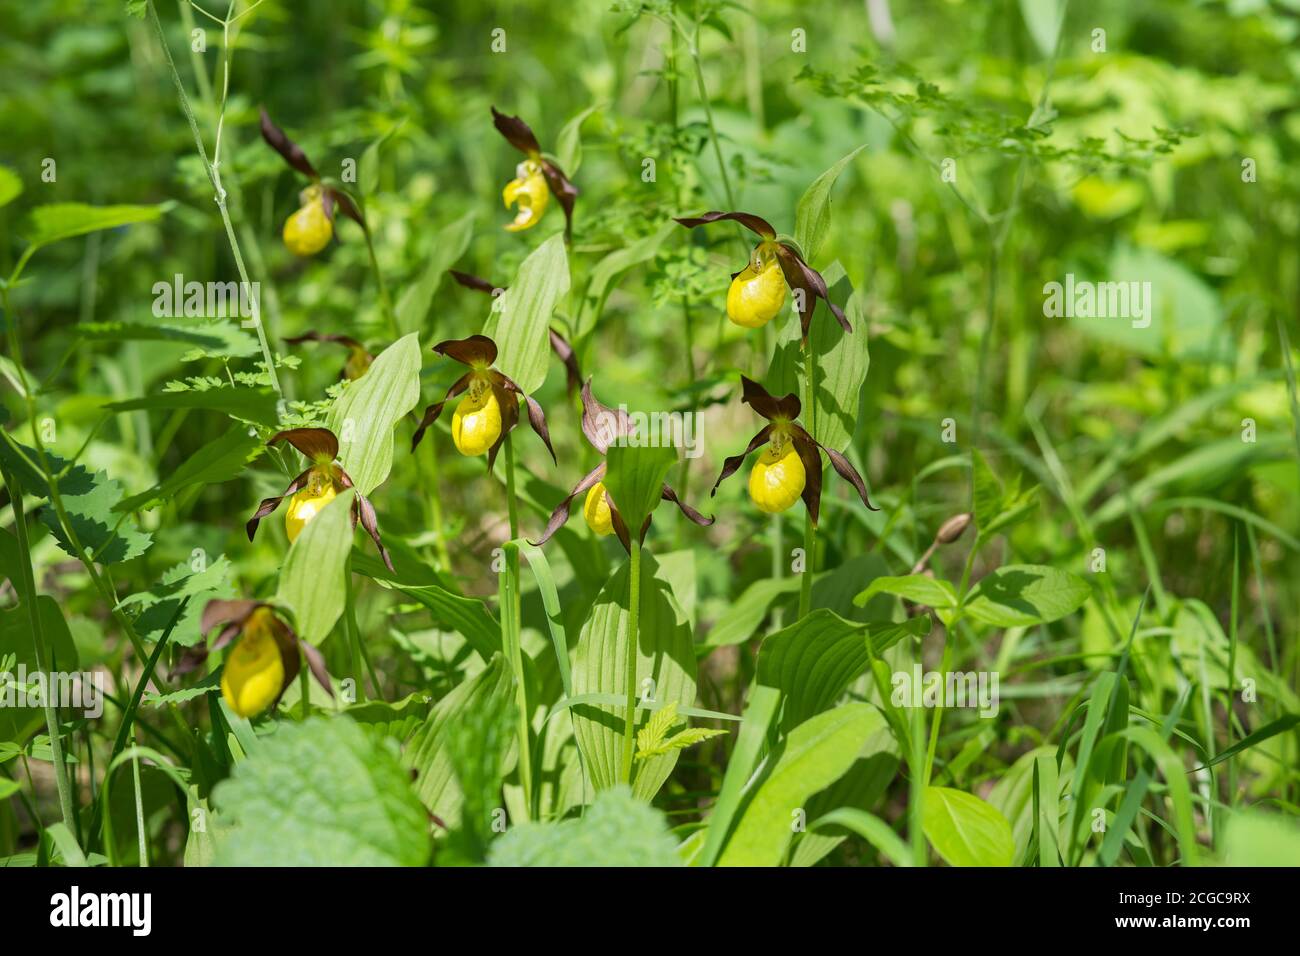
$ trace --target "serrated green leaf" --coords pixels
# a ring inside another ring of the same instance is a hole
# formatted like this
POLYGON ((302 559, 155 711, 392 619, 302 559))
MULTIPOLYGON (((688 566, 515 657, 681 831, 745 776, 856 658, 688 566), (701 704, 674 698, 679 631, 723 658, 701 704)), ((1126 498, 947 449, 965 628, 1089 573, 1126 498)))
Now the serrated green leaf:
POLYGON ((668 732, 677 721, 677 702, 673 701, 656 711, 652 713, 645 725, 637 733, 637 744, 638 752, 650 751, 662 743, 668 732))
MULTIPOLYGON (((135 522, 130 516, 118 513, 116 507, 122 499, 122 489, 119 481, 107 479, 101 471, 94 476, 95 484, 87 493, 74 495, 61 494, 61 501, 69 522, 88 558, 102 564, 120 563, 142 555, 152 545, 152 536, 137 529, 135 522)), ((39 515, 66 553, 78 558, 76 549, 62 527, 56 510, 52 507, 43 508, 39 515)))
POLYGON ((202 637, 200 626, 203 607, 210 598, 235 598, 232 582, 233 567, 223 554, 199 571, 194 571, 189 562, 180 563, 164 573, 159 583, 148 590, 131 595, 120 602, 118 607, 135 615, 133 625, 138 635, 145 640, 156 640, 161 636, 182 601, 189 597, 189 603, 173 630, 170 643, 186 647, 196 645, 202 637))
POLYGON ((489 866, 598 867, 674 867, 682 865, 676 851, 676 842, 669 833, 666 821, 662 813, 634 798, 627 788, 621 786, 596 795, 593 803, 581 818, 554 823, 529 823, 513 827, 491 847, 489 866))
POLYGON ((346 716, 329 719, 313 718, 301 723, 280 723, 272 735, 260 738, 252 752, 236 765, 231 778, 217 785, 212 796, 222 824, 216 838, 218 864, 228 866, 421 866, 427 862, 430 849, 426 813, 411 787, 407 773, 389 746, 368 734, 346 716))
POLYGON ((688 728, 648 748, 639 748, 635 756, 635 760, 643 760, 671 752, 681 750, 716 736, 726 734, 725 730, 706 728, 688 728))
POLYGON ((419 402, 421 358, 417 334, 411 333, 392 344, 377 357, 365 375, 350 384, 336 400, 329 416, 330 428, 339 439, 339 460, 349 475, 358 493, 367 496, 386 480, 391 470, 396 426, 419 402))
POLYGON ((570 275, 563 235, 556 234, 544 242, 523 261, 514 280, 498 299, 484 327, 484 333, 496 342, 498 349, 496 367, 515 382, 524 393, 531 394, 541 387, 547 376, 550 359, 549 331, 553 313, 570 288, 570 275))
POLYGON ((326 637, 344 610, 346 589, 345 575, 347 559, 352 547, 353 531, 351 512, 355 492, 348 488, 327 504, 301 531, 286 555, 276 594, 276 602, 293 610, 299 636, 315 645, 326 637))

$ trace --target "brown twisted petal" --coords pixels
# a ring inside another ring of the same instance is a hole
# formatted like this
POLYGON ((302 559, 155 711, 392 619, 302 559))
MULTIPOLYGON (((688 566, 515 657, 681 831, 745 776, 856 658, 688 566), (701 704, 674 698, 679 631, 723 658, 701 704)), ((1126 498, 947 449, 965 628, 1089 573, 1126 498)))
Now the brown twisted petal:
POLYGON ((539 539, 530 543, 540 546, 546 543, 568 520, 572 503, 576 497, 587 492, 604 477, 606 470, 606 463, 602 462, 582 478, 566 497, 552 512, 545 528, 539 539))
POLYGON ((561 206, 566 217, 565 238, 566 242, 570 241, 572 233, 573 210, 579 190, 557 165, 546 159, 541 159, 541 167, 549 189, 561 206))
POLYGON ((790 393, 779 399, 771 395, 761 384, 742 375, 742 402, 750 405, 757 414, 769 420, 778 419, 793 421, 800 415, 801 403, 796 394, 790 393))
POLYGON ((564 366, 566 373, 566 391, 571 396, 581 385, 582 377, 575 351, 570 343, 558 332, 553 327, 549 331, 549 338, 551 347, 564 366))
POLYGON ((718 221, 727 220, 739 222, 747 228, 764 239, 771 240, 775 238, 776 232, 773 226, 764 219, 756 215, 740 212, 709 211, 697 217, 675 217, 675 221, 688 228, 694 228, 698 226, 718 221))
POLYGON ((254 514, 246 524, 246 531, 249 541, 253 540, 261 519, 273 513, 278 507, 284 498, 291 496, 308 484, 309 477, 313 469, 309 467, 293 479, 281 495, 267 498, 262 500, 254 514))
MULTIPOLYGON (((552 457, 554 463, 558 464, 558 460, 550 441, 548 428, 543 409, 537 401, 525 393, 513 380, 498 371, 495 375, 500 379, 500 383, 505 392, 513 392, 522 398, 526 404, 530 426, 540 436, 552 457)), ((517 403, 515 403, 516 410, 515 414, 517 419, 517 403)))
POLYGON ((445 405, 449 400, 465 391, 469 384, 473 373, 466 373, 450 386, 442 400, 426 407, 412 439, 411 450, 414 451, 421 441, 426 431, 438 418, 445 405))
POLYGON ((491 109, 494 127, 515 148, 531 156, 540 153, 541 149, 533 132, 526 122, 517 116, 510 116, 499 112, 493 105, 491 109))
POLYGON ((880 510, 871 504, 865 482, 859 473, 843 454, 819 443, 804 429, 799 426, 795 426, 794 431, 796 443, 809 443, 827 454, 833 467, 837 473, 854 487, 863 503, 869 510, 876 511, 880 510))
POLYGON ((851 333, 853 329, 841 308, 829 299, 829 291, 823 277, 815 270, 811 268, 791 246, 784 244, 778 244, 778 258, 787 283, 793 289, 803 290, 803 308, 800 312, 802 338, 806 341, 817 298, 822 298, 845 332, 851 333))
MULTIPOLYGON (((331 698, 334 696, 324 658, 319 649, 304 640, 299 639, 297 643, 306 659, 310 671, 317 681, 325 690, 331 698)), ((295 677, 297 668, 295 668, 295 677)))
POLYGON ((357 492, 354 499, 352 511, 353 524, 354 528, 359 519, 361 525, 375 544, 380 556, 388 570, 396 573, 388 552, 382 542, 377 522, 377 515, 373 505, 367 497, 357 492))
POLYGON ((726 458, 721 472, 710 493, 710 497, 714 496, 721 482, 736 472, 743 463, 749 454, 768 442, 774 426, 770 424, 765 426, 753 437, 745 450, 740 454, 726 458))
POLYGON ((448 357, 464 365, 489 367, 495 362, 498 353, 497 346, 491 338, 480 334, 476 334, 461 340, 446 340, 435 345, 432 349, 435 353, 448 357))
POLYGON ((346 216, 354 221, 364 230, 368 232, 368 226, 362 213, 348 193, 334 187, 327 187, 324 192, 325 210, 327 215, 332 221, 334 217, 333 207, 337 206, 346 216))
MULTIPOLYGON (((238 600, 212 599, 205 604, 200 623, 201 632, 204 636, 219 625, 233 625, 238 631, 257 608, 266 606, 266 602, 244 599, 238 600)), ((227 637, 224 629, 221 638, 227 637)))
MULTIPOLYGON (((500 434, 495 442, 489 449, 487 457, 488 474, 492 473, 496 456, 510 433, 517 426, 519 419, 519 401, 505 385, 505 376, 494 370, 490 374, 491 387, 501 410, 501 419, 502 425, 500 434)), ((550 438, 546 438, 548 449, 550 438)))
POLYGON ((455 280, 464 287, 490 295, 495 295, 499 292, 504 291, 506 287, 497 287, 487 280, 478 276, 452 269, 448 271, 455 280))
POLYGON ((811 523, 814 527, 818 524, 820 501, 823 483, 823 467, 817 444, 801 428, 792 433, 794 447, 800 458, 805 472, 805 484, 801 496, 806 506, 811 523))
POLYGON ((705 516, 679 499, 676 493, 669 485, 665 483, 662 490, 661 499, 675 504, 687 519, 700 526, 708 526, 714 523, 715 519, 713 516, 705 516))
POLYGON ((338 456, 339 446, 337 437, 327 428, 312 427, 284 430, 273 435, 266 443, 267 447, 286 441, 306 457, 315 462, 331 462, 338 456))
POLYGON ((295 143, 272 121, 264 108, 260 108, 260 123, 261 133, 265 141, 282 156, 291 167, 315 180, 320 177, 302 149, 295 143))
POLYGON ((630 423, 626 414, 622 409, 616 410, 610 408, 596 399, 591 387, 591 378, 583 384, 581 396, 583 409, 581 427, 584 434, 593 447, 603 455, 615 440, 628 434, 630 430, 630 423))

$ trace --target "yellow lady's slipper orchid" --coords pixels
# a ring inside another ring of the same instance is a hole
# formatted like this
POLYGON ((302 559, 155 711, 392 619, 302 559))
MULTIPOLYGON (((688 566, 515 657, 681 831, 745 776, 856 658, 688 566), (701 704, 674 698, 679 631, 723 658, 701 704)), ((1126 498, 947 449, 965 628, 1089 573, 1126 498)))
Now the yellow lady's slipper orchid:
POLYGON ((733 280, 729 288, 727 298, 727 316, 734 324, 747 328, 759 328, 766 324, 778 314, 786 299, 786 281, 772 243, 765 242, 756 247, 749 263, 733 280))
POLYGON ((338 462, 339 450, 338 438, 326 427, 301 427, 279 431, 266 442, 269 448, 286 441, 309 460, 309 465, 295 477, 281 494, 263 499, 246 525, 247 536, 252 542, 261 520, 274 512, 287 497, 291 500, 285 516, 286 533, 291 544, 306 525, 344 489, 354 489, 351 513, 353 526, 359 523, 374 542, 385 567, 393 569, 390 557, 381 540, 376 511, 368 498, 355 488, 352 479, 338 462))
POLYGON ((490 382, 483 378, 474 378, 470 386, 469 394, 459 402, 453 415, 451 431, 454 444, 462 455, 474 457, 485 454, 494 445, 501 434, 503 424, 501 405, 490 382))
POLYGON ((589 491, 584 502, 583 515, 588 527, 598 535, 605 536, 613 532, 612 512, 603 482, 597 482, 589 491))
POLYGON ((549 189, 540 164, 531 158, 519 164, 516 169, 516 178, 508 183, 503 190, 503 198, 506 208, 517 205, 515 219, 503 227, 508 231, 520 231, 535 226, 545 212, 549 199, 549 189))
POLYGON ((331 219, 326 211, 323 190, 318 186, 311 186, 300 195, 303 205, 286 220, 283 231, 283 239, 286 246, 293 254, 302 257, 314 255, 324 249, 332 237, 333 231, 331 219))
POLYGON ((305 526, 331 501, 335 498, 337 493, 332 476, 318 471, 313 471, 308 486, 294 494, 286 511, 285 519, 287 536, 290 543, 294 542, 305 526))
POLYGON ((280 644, 276 638, 274 616, 268 607, 258 607, 244 624, 242 636, 227 656, 223 669, 221 683, 222 694, 226 702, 235 713, 243 717, 252 717, 269 707, 280 695, 286 683, 284 661, 280 644))
POLYGON ((748 488, 750 496, 759 510, 770 514, 784 512, 794 505, 803 492, 806 484, 806 470, 795 445, 783 435, 778 437, 774 434, 771 442, 763 451, 754 465, 750 475, 748 488))

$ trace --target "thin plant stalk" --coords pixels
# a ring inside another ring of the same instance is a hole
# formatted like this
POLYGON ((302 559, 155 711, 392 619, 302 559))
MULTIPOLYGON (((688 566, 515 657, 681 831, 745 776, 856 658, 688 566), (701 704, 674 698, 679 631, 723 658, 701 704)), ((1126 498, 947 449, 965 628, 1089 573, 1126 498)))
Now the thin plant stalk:
POLYGON ((641 546, 638 536, 633 532, 631 539, 629 574, 629 601, 628 608, 626 672, 626 711, 624 733, 623 758, 621 768, 621 781, 627 784, 631 784, 633 756, 634 732, 636 720, 636 673, 640 602, 641 546))
MULTIPOLYGON (((36 591, 30 551, 30 545, 22 503, 23 491, 13 474, 7 469, 0 468, 11 501, 20 556, 20 581, 15 583, 21 588, 21 601, 26 608, 31 629, 37 666, 43 674, 47 672, 47 657, 44 631, 36 603, 36 591)), ((42 701, 51 750, 62 820, 72 834, 77 832, 75 815, 57 714, 50 694, 42 694, 42 701)))
POLYGON ((401 338, 402 333, 393 308, 390 296, 377 259, 369 226, 363 228, 367 248, 370 267, 377 286, 381 308, 394 339, 401 338))
MULTIPOLYGON (((809 613, 811 606, 811 590, 815 566, 815 526, 811 513, 806 511, 804 535, 804 569, 801 575, 798 616, 800 620, 809 613)), ((803 344, 803 356, 806 393, 804 403, 804 416, 809 434, 815 435, 815 364, 813 360, 811 339, 806 339, 803 344)), ((822 453, 817 451, 818 457, 822 453)))
POLYGON ((513 544, 518 538, 518 509, 515 476, 515 459, 511 434, 507 434, 505 441, 505 453, 508 517, 511 546, 505 549, 506 567, 500 583, 499 599, 504 646, 515 678, 518 717, 517 728, 519 756, 518 768, 525 809, 525 820, 530 819, 533 814, 530 725, 521 643, 520 563, 518 548, 513 544))

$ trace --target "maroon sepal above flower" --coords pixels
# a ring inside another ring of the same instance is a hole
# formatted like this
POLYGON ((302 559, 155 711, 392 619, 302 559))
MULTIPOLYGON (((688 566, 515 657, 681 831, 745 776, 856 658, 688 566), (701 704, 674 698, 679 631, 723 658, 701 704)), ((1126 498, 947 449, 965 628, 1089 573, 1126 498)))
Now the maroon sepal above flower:
MULTIPOLYGON (((553 327, 548 330, 551 348, 564 365, 566 373, 566 390, 570 396, 581 386, 582 376, 573 346, 553 327)), ((506 291, 506 286, 496 286, 484 278, 456 270, 447 270, 457 283, 466 288, 485 293, 494 297, 506 291)))
POLYGON ((412 439, 412 452, 418 446, 426 431, 438 418, 447 402, 467 389, 476 375, 485 378, 492 389, 501 410, 502 427, 500 435, 488 451, 488 470, 491 471, 498 452, 506 437, 519 421, 519 399, 523 400, 526 406, 530 425, 543 441, 554 461, 558 462, 549 437, 549 432, 544 412, 539 403, 525 392, 510 378, 492 366, 496 359, 498 352, 495 342, 487 336, 477 334, 461 340, 447 340, 432 347, 434 352, 470 367, 471 371, 460 377, 450 387, 442 400, 427 407, 412 439))
POLYGON ((270 118, 264 107, 260 107, 260 128, 263 140, 282 157, 290 167, 306 176, 314 183, 320 185, 322 202, 326 215, 332 222, 335 218, 336 209, 354 221, 364 230, 369 230, 363 215, 353 199, 343 190, 331 184, 322 183, 321 177, 301 147, 293 141, 270 118))
POLYGON ((349 350, 349 355, 339 375, 339 379, 355 380, 367 371, 375 358, 361 342, 348 336, 318 333, 313 331, 297 336, 283 339, 286 344, 300 344, 306 342, 317 342, 337 344, 349 350))
POLYGON ((774 244, 783 275, 788 286, 803 293, 800 314, 802 340, 806 342, 817 298, 822 298, 845 332, 851 333, 853 329, 841 308, 829 299, 829 291, 823 277, 805 261, 799 249, 791 242, 777 239, 777 232, 766 220, 756 215, 742 212, 709 211, 697 217, 679 217, 674 220, 688 229, 719 221, 737 221, 766 241, 774 244))
POLYGON ((301 666, 298 651, 306 658, 310 672, 330 697, 334 696, 325 662, 320 650, 297 635, 289 624, 275 613, 277 609, 274 605, 264 601, 212 599, 205 606, 201 618, 201 635, 205 636, 218 627, 222 628, 215 639, 206 644, 201 643, 187 650, 178 665, 171 672, 178 675, 194 671, 206 660, 210 653, 223 649, 240 636, 249 619, 258 609, 266 608, 272 612, 272 633, 280 651, 284 672, 284 679, 280 692, 270 709, 275 707, 283 693, 297 676, 301 666))
POLYGON ((770 442, 777 429, 784 430, 799 456, 805 471, 805 486, 801 495, 813 524, 817 525, 823 480, 823 466, 819 452, 825 452, 837 473, 854 487, 863 503, 870 510, 880 510, 871 504, 865 482, 855 468, 842 454, 819 443, 796 420, 801 410, 800 400, 793 392, 777 400, 760 384, 742 375, 742 401, 769 422, 753 436, 744 451, 737 455, 727 457, 710 493, 713 498, 721 483, 735 473, 752 453, 770 442))
MULTIPOLYGON (((609 447, 630 434, 631 424, 625 412, 606 407, 593 396, 590 378, 582 387, 582 429, 589 442, 600 454, 605 455, 609 447)), ((552 512, 542 535, 533 544, 539 546, 549 540, 568 520, 572 503, 576 497, 586 493, 605 476, 607 464, 603 461, 578 482, 566 497, 552 512)), ((704 515, 680 500, 676 492, 665 482, 661 491, 661 500, 673 502, 687 519, 701 526, 711 525, 715 519, 704 515)), ((612 496, 606 489, 613 528, 624 548, 630 552, 630 534, 612 496)), ((648 515, 640 531, 640 540, 643 540, 651 522, 648 515)))
POLYGON ((567 243, 571 238, 573 210, 579 191, 575 185, 556 164, 542 155, 541 148, 531 128, 521 118, 500 113, 493 105, 491 109, 495 128, 513 146, 538 163, 546 180, 549 190, 562 207, 566 218, 565 238, 567 243))
MULTIPOLYGON (((246 524, 247 537, 252 541, 261 520, 275 511, 286 497, 290 497, 308 486, 314 473, 327 478, 337 491, 355 489, 352 479, 336 460, 339 449, 337 437, 327 428, 312 427, 286 430, 277 433, 265 443, 270 447, 286 441, 311 461, 310 466, 293 478, 282 494, 264 499, 246 524)), ((391 571, 395 570, 379 532, 376 512, 367 497, 356 490, 351 511, 352 523, 354 527, 359 523, 374 542, 384 564, 391 571)))

